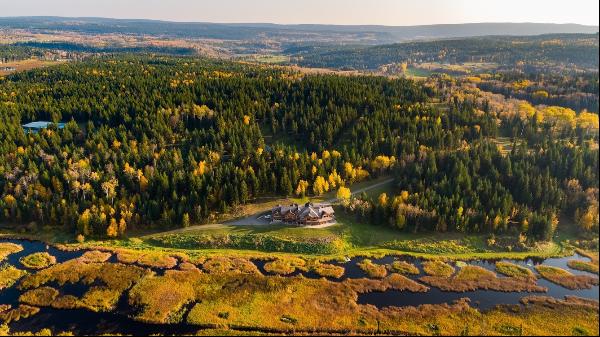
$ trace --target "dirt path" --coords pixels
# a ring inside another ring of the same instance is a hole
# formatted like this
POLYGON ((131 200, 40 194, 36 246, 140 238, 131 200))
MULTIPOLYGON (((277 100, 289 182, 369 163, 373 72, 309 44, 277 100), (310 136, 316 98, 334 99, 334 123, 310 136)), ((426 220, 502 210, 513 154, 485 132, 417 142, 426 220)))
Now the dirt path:
MULTIPOLYGON (((370 190, 390 183, 394 181, 394 178, 390 178, 372 185, 367 186, 356 190, 351 192, 352 195, 356 195, 370 190)), ((332 199, 326 200, 325 203, 334 203, 338 201, 337 197, 332 199)))

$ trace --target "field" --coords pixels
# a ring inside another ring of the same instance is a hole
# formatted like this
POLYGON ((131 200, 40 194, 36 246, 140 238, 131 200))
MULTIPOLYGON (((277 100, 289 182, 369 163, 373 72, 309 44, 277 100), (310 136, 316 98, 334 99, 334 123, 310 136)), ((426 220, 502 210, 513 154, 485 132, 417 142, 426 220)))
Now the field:
POLYGON ((410 78, 425 78, 431 75, 432 71, 427 70, 427 69, 415 67, 408 67, 406 72, 406 76, 410 78))
POLYGON ((24 71, 42 67, 51 66, 49 65, 57 64, 57 62, 49 61, 44 61, 36 59, 26 59, 28 60, 13 61, 15 62, 0 63, 0 76, 9 74, 18 71, 24 71), (14 70, 7 70, 4 68, 14 68, 14 70))

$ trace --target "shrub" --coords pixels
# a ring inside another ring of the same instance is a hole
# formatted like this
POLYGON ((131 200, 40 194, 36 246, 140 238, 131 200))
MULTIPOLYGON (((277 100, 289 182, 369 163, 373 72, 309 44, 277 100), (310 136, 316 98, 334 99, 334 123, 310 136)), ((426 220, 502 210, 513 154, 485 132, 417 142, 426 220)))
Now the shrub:
POLYGON ((465 254, 472 253, 476 251, 469 242, 456 240, 438 240, 423 238, 425 239, 409 240, 396 240, 385 243, 382 247, 405 252, 411 252, 433 254, 465 254))

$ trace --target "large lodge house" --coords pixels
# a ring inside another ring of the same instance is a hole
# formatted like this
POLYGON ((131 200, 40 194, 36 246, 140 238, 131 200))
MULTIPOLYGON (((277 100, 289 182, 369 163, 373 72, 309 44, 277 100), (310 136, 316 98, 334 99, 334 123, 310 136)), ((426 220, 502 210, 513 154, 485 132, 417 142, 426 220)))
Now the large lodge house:
POLYGON ((334 223, 335 221, 334 211, 331 205, 325 204, 320 204, 306 203, 303 207, 297 204, 293 204, 289 206, 283 206, 279 205, 272 209, 271 216, 272 223, 278 223, 295 224, 303 226, 310 226, 334 223))

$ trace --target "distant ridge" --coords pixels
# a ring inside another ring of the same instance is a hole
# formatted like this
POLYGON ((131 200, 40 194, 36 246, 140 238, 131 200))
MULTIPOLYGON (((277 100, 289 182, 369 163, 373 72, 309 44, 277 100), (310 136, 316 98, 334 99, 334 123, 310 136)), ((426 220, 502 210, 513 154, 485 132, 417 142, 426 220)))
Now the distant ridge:
POLYGON ((500 35, 534 35, 568 33, 598 33, 598 26, 573 24, 529 23, 481 23, 445 24, 410 26, 348 25, 297 24, 289 25, 262 23, 217 23, 195 22, 175 22, 140 19, 118 19, 86 17, 82 18, 56 17, 0 17, 0 28, 17 28, 39 30, 55 30, 97 34, 103 33, 142 34, 197 38, 243 40, 261 38, 290 38, 310 40, 310 34, 318 33, 328 38, 343 37, 370 44, 397 42, 419 39, 430 39, 500 35))

